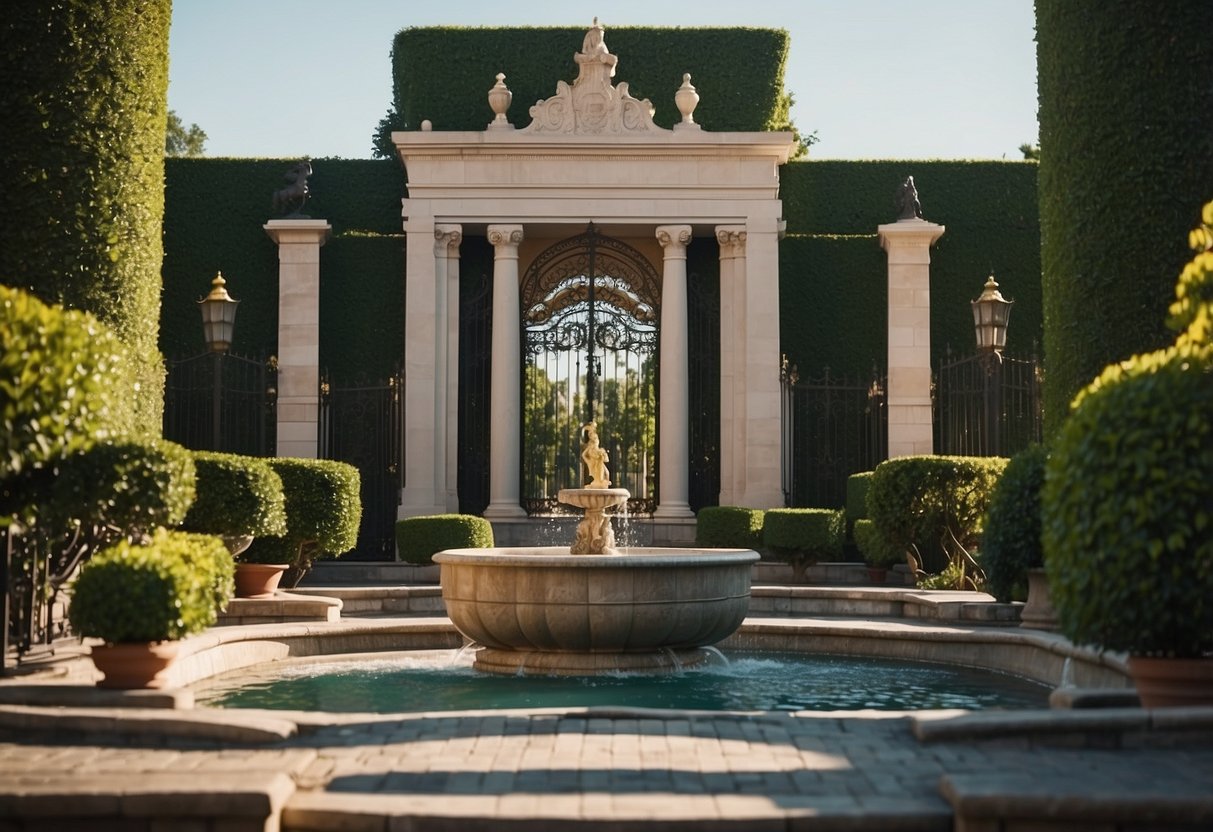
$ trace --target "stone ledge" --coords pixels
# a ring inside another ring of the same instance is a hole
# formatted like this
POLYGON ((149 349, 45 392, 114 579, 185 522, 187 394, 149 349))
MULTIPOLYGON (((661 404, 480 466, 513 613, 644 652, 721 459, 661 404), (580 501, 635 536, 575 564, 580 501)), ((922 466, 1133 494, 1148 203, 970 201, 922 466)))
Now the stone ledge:
MULTIPOLYGON (((1016 712, 979 712, 950 717, 926 714, 912 717, 912 731, 919 742, 944 742, 1017 741, 1025 747, 1077 747, 1106 748, 1193 745, 1207 744, 1213 731, 1213 707, 1151 709, 1121 708, 1016 712)), ((1213 792, 1209 794, 1213 806, 1213 792)))
POLYGON ((172 709, 187 709, 193 707, 194 697, 192 691, 181 689, 147 690, 112 690, 89 685, 45 684, 24 685, 0 685, 0 705, 26 705, 34 703, 41 707, 90 707, 172 709))
POLYGON ((151 737, 158 742, 165 739, 174 740, 250 744, 275 743, 295 736, 299 730, 294 722, 266 715, 243 713, 231 710, 133 710, 129 708, 74 708, 6 705, 0 707, 0 733, 19 732, 23 737, 32 734, 73 735, 78 734, 103 734, 132 738, 151 737))
POLYGON ((306 595, 280 591, 272 598, 235 598, 229 601, 227 609, 219 615, 217 626, 223 626, 311 621, 332 622, 340 620, 343 605, 341 599, 316 595, 306 595))

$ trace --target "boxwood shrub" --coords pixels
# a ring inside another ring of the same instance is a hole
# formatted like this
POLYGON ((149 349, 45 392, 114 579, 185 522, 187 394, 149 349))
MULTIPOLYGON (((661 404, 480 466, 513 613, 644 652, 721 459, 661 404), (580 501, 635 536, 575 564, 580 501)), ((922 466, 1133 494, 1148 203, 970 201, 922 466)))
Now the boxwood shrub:
POLYGON ((986 574, 988 591, 1000 601, 1023 600, 1027 597, 1027 571, 1043 566, 1043 551, 1041 539, 1041 495, 1048 452, 1043 445, 1032 445, 1011 458, 992 495, 983 533, 981 564, 986 574))
POLYGON ((445 549, 466 548, 487 548, 495 545, 491 523, 483 518, 463 513, 412 517, 399 520, 394 527, 399 559, 406 562, 421 565, 432 563, 432 555, 445 549))
POLYGON ((217 616, 217 599, 230 579, 231 557, 217 538, 160 531, 146 545, 122 541, 101 551, 83 566, 72 588, 68 617, 76 635, 99 638, 108 643, 133 642, 153 642, 179 639, 201 632, 214 623, 217 616))
POLYGON ((902 553, 915 552, 920 568, 927 573, 941 573, 949 563, 953 539, 972 554, 980 539, 982 524, 994 486, 1006 466, 1007 459, 997 457, 912 456, 885 460, 874 471, 867 498, 867 508, 878 536, 889 546, 902 553))
POLYGON ((361 519, 360 474, 356 467, 339 461, 295 458, 273 458, 266 461, 282 480, 285 503, 287 531, 285 535, 258 537, 240 558, 245 562, 284 563, 291 565, 282 582, 288 587, 295 586, 316 559, 324 555, 339 556, 355 547, 361 519))
POLYGON ((285 502, 282 480, 264 459, 253 457, 196 450, 193 455, 196 472, 197 494, 182 525, 185 530, 230 537, 245 536, 283 536, 287 533, 285 502))
POLYGON ((699 546, 722 548, 735 548, 761 550, 765 510, 731 506, 708 506, 700 509, 697 515, 696 541, 699 546))
POLYGON ((905 562, 905 552, 889 545, 876 532, 873 520, 862 518, 855 521, 852 531, 856 547, 864 562, 869 566, 876 568, 888 568, 896 564, 905 562))
POLYGON ((784 508, 767 510, 764 517, 763 532, 763 541, 768 551, 791 564, 795 575, 799 579, 803 579, 806 568, 819 561, 838 560, 842 555, 845 532, 845 511, 816 508, 784 508))

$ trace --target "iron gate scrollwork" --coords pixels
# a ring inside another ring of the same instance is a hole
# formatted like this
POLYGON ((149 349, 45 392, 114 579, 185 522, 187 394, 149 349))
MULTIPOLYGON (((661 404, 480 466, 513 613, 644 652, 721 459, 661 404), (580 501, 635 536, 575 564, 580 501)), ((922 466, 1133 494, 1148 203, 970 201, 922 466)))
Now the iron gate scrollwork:
POLYGON ((276 391, 277 359, 243 356, 231 353, 207 352, 196 356, 168 360, 163 423, 164 438, 195 450, 208 450, 254 456, 269 456, 274 453, 276 438, 276 391))
POLYGON ((612 485, 630 489, 629 511, 635 514, 652 513, 657 499, 657 366, 660 306, 660 278, 648 260, 630 245, 602 234, 591 224, 585 232, 556 243, 538 255, 521 282, 521 317, 523 360, 523 416, 522 495, 528 515, 553 512, 559 489, 584 484, 579 456, 579 426, 597 420, 609 455, 612 485))
POLYGON ((1012 456, 1032 442, 1040 442, 1043 434, 1043 414, 1041 392, 1043 377, 1041 366, 1035 355, 1025 358, 1016 358, 996 353, 954 357, 949 348, 934 376, 932 390, 935 431, 935 451, 940 454, 982 456, 1012 456))
POLYGON ((320 416, 320 457, 349 463, 359 469, 361 482, 362 518, 356 548, 343 558, 359 560, 395 560, 395 524, 400 503, 403 443, 403 373, 399 372, 387 378, 375 380, 359 379, 341 386, 322 380, 320 416))

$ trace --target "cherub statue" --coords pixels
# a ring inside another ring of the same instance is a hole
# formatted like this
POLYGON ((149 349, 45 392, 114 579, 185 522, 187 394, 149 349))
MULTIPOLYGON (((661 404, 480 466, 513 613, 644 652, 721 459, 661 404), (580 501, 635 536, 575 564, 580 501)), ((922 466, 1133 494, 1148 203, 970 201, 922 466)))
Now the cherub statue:
POLYGON ((586 488, 610 488, 609 472, 605 464, 609 461, 608 451, 600 447, 595 421, 591 421, 582 426, 582 443, 581 458, 587 468, 591 481, 586 488))

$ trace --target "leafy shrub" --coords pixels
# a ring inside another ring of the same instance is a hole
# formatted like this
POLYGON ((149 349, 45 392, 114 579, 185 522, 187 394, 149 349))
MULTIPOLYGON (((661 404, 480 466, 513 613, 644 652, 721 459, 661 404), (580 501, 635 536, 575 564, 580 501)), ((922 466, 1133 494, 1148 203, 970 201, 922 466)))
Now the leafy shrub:
POLYGON ((761 549, 765 513, 763 510, 731 506, 708 506, 700 509, 697 515, 696 540, 698 545, 720 548, 761 549))
POLYGON ((855 521, 852 531, 855 543, 865 563, 873 568, 887 568, 905 561, 905 556, 904 552, 894 547, 889 546, 876 532, 873 520, 863 518, 855 521))
POLYGON ((481 517, 459 514, 440 515, 412 517, 399 520, 395 527, 397 548, 400 560, 410 563, 423 565, 432 563, 432 555, 445 549, 468 548, 488 548, 494 545, 493 531, 490 522, 481 517))
POLYGON ((197 495, 182 525, 187 530, 230 537, 245 536, 283 536, 287 532, 285 502, 282 480, 264 459, 238 455, 199 451, 193 454, 197 483, 197 495))
POLYGON ((179 550, 186 563, 196 571, 199 581, 209 589, 209 594, 217 611, 225 610, 235 591, 235 565, 233 557, 220 537, 212 535, 176 531, 170 532, 161 531, 162 535, 189 545, 180 545, 179 550))
POLYGON ((1027 598, 1027 570, 1043 567, 1043 552, 1041 540, 1041 492, 1048 453, 1044 446, 1034 444, 1010 459, 992 495, 985 525, 982 544, 982 564, 987 576, 989 591, 1001 602, 1027 598))
POLYGON ((1073 641, 1138 655, 1197 657, 1213 650, 1213 419, 1213 202, 1204 206, 1202 224, 1189 239, 1197 254, 1180 275, 1170 325, 1183 329, 1174 346, 1110 366, 1076 398, 1046 466, 1042 524, 1045 564, 1062 631, 1073 641))
POLYGON ((287 563, 291 568, 284 577, 285 586, 294 587, 315 561, 320 555, 340 555, 355 547, 361 519, 360 476, 358 469, 346 463, 330 460, 287 458, 274 458, 266 461, 282 480, 285 503, 287 531, 285 535, 258 537, 240 558, 246 562, 287 563))
POLYGON ((802 580, 807 567, 821 560, 836 560, 841 556, 845 534, 845 511, 815 508, 768 509, 765 513, 763 528, 763 540, 768 550, 791 563, 795 576, 802 580))
POLYGON ((70 526, 80 527, 109 544, 121 536, 136 540, 162 526, 176 526, 182 521, 195 497, 195 468, 190 452, 181 446, 164 440, 123 438, 98 442, 84 450, 64 457, 58 467, 59 475, 52 489, 52 512, 70 526))
POLYGON ((845 508, 848 527, 853 527, 855 521, 862 519, 868 519, 867 495, 874 472, 869 471, 850 475, 847 479, 846 486, 846 503, 845 508))
POLYGON ((79 635, 99 638, 108 643, 131 642, 152 642, 179 639, 201 632, 215 622, 223 569, 220 564, 225 554, 230 569, 230 557, 218 539, 161 531, 147 545, 122 541, 100 552, 84 565, 73 587, 68 614, 74 631, 79 635))
POLYGON ((995 457, 919 456, 891 459, 881 463, 873 473, 867 498, 868 512, 878 536, 889 546, 900 552, 912 554, 924 572, 941 572, 961 551, 973 552, 980 538, 982 521, 986 513, 993 488, 1007 463, 1007 459, 995 457))

